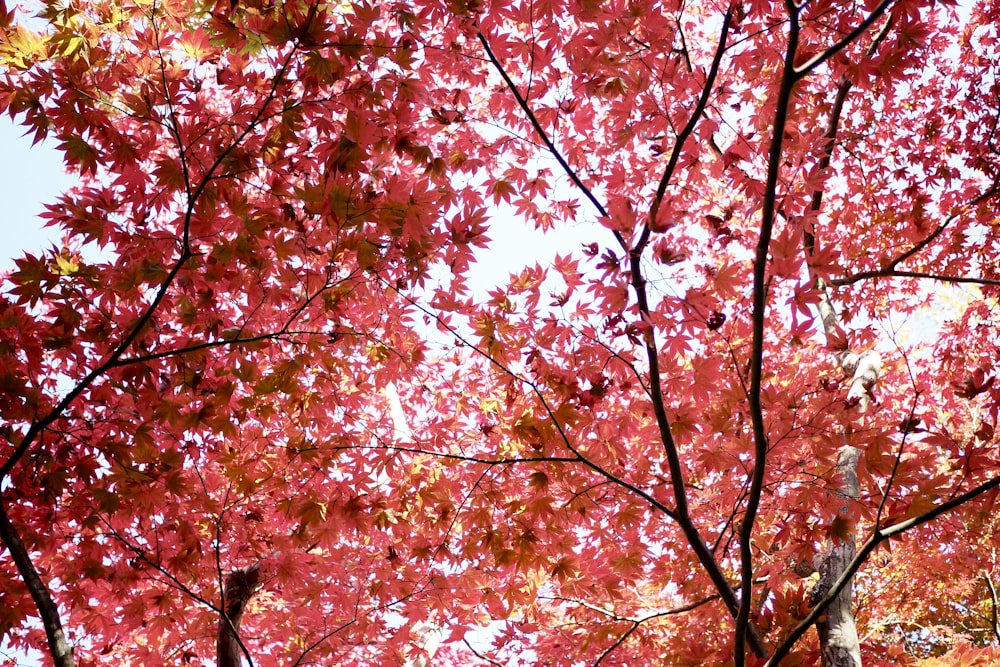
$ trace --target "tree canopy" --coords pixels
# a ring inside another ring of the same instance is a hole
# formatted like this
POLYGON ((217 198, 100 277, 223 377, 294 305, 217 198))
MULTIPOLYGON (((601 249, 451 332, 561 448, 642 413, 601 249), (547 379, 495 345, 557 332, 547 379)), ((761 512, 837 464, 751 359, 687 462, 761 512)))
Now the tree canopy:
POLYGON ((976 665, 1000 658, 997 416, 1000 137, 1000 5, 980 2, 787 0, 421 0, 373 3, 350 0, 53 0, 0 8, 0 110, 61 151, 78 184, 47 207, 43 217, 63 235, 55 248, 19 255, 0 285, 0 631, 12 656, 37 648, 54 665, 478 665, 976 665), (555 250, 554 258, 496 278, 488 290, 472 282, 491 240, 526 226, 555 250))

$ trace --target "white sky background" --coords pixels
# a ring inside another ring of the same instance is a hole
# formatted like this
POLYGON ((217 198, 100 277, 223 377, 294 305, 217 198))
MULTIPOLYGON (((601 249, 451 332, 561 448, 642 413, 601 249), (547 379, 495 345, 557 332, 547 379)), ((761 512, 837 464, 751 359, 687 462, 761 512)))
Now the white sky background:
MULTIPOLYGON (((0 266, 0 274, 14 268, 14 258, 23 255, 25 251, 36 254, 59 240, 55 230, 42 227, 42 219, 38 216, 44 209, 43 202, 50 202, 71 184, 71 178, 63 171, 61 158, 50 144, 36 144, 32 149, 32 136, 23 136, 25 129, 15 126, 7 115, 0 117, 0 203, 0 266)), ((4 642, 0 640, 0 660, 13 659, 23 667, 33 667, 41 664, 39 654, 28 655, 11 653, 4 642)), ((0 558, 8 558, 5 552, 0 558)))

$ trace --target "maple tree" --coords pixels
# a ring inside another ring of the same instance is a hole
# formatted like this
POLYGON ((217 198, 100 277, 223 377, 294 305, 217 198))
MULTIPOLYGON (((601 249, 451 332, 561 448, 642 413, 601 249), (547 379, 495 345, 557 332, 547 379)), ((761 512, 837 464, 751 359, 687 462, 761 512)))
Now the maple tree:
POLYGON ((10 650, 43 649, 55 665, 218 665, 435 664, 987 664, 998 651, 997 423, 997 223, 1000 7, 914 0, 660 3, 643 0, 393 2, 70 0, 2 9, 0 106, 38 139, 53 139, 80 181, 43 214, 64 235, 58 248, 20 255, 0 291, 0 447, 1 629, 10 650), (470 281, 484 250, 515 218, 544 232, 558 254, 481 290, 470 281))

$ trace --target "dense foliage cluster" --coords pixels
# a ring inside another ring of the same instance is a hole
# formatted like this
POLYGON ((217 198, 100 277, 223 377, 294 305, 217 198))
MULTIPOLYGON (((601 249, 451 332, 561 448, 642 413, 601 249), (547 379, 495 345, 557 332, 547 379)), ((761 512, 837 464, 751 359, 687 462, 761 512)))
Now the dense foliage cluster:
POLYGON ((348 0, 49 0, 37 6, 0 6, 0 109, 60 150, 79 181, 43 214, 63 235, 59 247, 20 255, 0 285, 0 632, 11 656, 39 648, 57 665, 211 665, 218 633, 228 632, 252 665, 469 664, 522 665, 777 664, 833 664, 828 635, 842 594, 864 665, 966 664, 989 659, 999 638, 996 426, 1000 402, 993 369, 1000 352, 997 190, 1000 173, 1000 4, 980 2, 792 0, 423 0, 375 3, 348 0), (489 243, 513 235, 554 250, 541 261, 490 279, 489 243), (842 546, 846 569, 830 570, 842 546))

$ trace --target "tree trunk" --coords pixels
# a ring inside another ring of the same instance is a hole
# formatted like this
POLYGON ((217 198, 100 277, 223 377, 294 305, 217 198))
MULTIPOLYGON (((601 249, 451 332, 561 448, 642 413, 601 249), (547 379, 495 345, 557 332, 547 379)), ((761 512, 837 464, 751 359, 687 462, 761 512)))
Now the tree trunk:
MULTIPOLYGON (((860 492, 857 470, 861 450, 845 444, 838 454, 837 474, 840 486, 838 495, 845 500, 836 520, 839 524, 828 541, 820 568, 820 579, 811 592, 810 603, 815 604, 824 598, 851 561, 856 551, 855 519, 850 502, 858 499, 860 492)), ((840 592, 816 625, 820 641, 822 667, 861 667, 860 647, 852 607, 852 581, 840 592)))
MULTIPOLYGON (((857 471, 861 450, 846 444, 839 450, 836 471, 837 487, 836 494, 841 503, 819 566, 820 578, 810 594, 810 604, 815 605, 825 598, 835 583, 846 570, 856 552, 856 529, 857 517, 852 506, 860 497, 860 487, 857 471)), ((861 667, 860 646, 852 606, 853 579, 840 592, 816 625, 820 641, 822 667, 861 667)), ((855 403, 859 412, 865 412, 870 402, 873 389, 881 372, 880 356, 872 350, 857 355, 848 349, 838 355, 839 365, 851 379, 847 395, 848 403, 855 403)), ((822 324, 829 343, 840 337, 838 318, 822 281, 816 281, 821 293, 819 308, 822 324)))
POLYGON ((217 657, 217 667, 241 667, 241 655, 245 650, 238 633, 243 613, 247 603, 256 590, 260 578, 259 565, 255 565, 234 570, 227 576, 223 590, 223 605, 218 628, 217 657))

